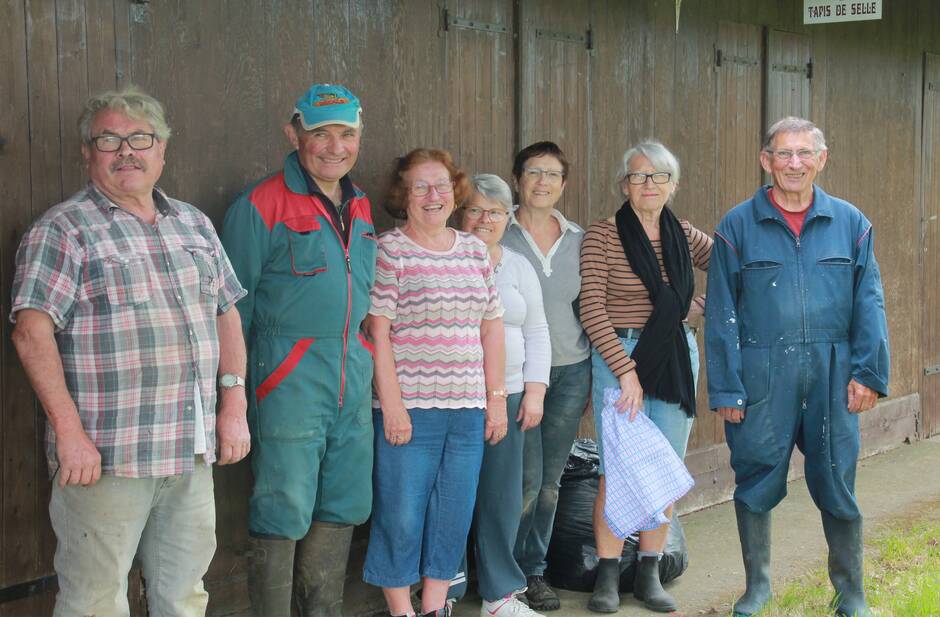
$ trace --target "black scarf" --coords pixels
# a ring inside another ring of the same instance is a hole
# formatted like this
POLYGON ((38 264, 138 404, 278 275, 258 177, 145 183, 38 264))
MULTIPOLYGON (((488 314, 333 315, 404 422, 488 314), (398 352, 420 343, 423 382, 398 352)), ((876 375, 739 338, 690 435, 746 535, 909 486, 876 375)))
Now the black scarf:
POLYGON ((628 200, 616 213, 617 230, 626 257, 633 271, 641 280, 649 293, 653 309, 631 356, 635 360, 638 378, 645 394, 664 401, 678 404, 690 416, 695 416, 695 393, 688 345, 682 321, 688 313, 694 290, 694 282, 691 257, 686 236, 678 220, 668 207, 663 208, 659 220, 663 262, 669 282, 665 284, 653 246, 628 200))

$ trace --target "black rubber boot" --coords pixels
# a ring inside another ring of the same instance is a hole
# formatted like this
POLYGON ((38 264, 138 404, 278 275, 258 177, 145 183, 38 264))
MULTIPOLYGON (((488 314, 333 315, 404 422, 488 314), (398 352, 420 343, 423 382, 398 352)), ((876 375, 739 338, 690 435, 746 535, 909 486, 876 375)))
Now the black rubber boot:
POLYGON ((868 607, 865 599, 863 581, 863 550, 862 517, 852 520, 837 519, 825 512, 821 513, 825 535, 829 548, 828 566, 830 579, 837 594, 832 603, 837 617, 871 617, 872 613, 868 607))
POLYGON ((342 617, 343 611, 342 606, 346 569, 354 526, 320 521, 314 521, 305 537, 298 542, 295 557, 294 590, 294 601, 297 614, 303 617, 342 617))
POLYGON ((737 500, 734 503, 746 577, 746 592, 733 606, 733 616, 748 616, 758 613, 771 598, 770 562, 771 528, 771 516, 769 512, 761 513, 754 513, 737 500))
POLYGON ((592 595, 588 604, 589 611, 603 613, 614 613, 618 611, 620 606, 619 588, 620 566, 620 560, 616 558, 599 558, 597 573, 592 595))
POLYGON ((253 613, 257 617, 290 617, 292 583, 294 556, 296 542, 288 539, 270 539, 249 537, 248 583, 249 597, 253 613))
POLYGON ((677 610, 677 605, 673 597, 663 589, 660 578, 658 557, 652 556, 644 556, 638 561, 633 588, 634 597, 643 602, 648 609, 658 612, 671 612, 677 610))

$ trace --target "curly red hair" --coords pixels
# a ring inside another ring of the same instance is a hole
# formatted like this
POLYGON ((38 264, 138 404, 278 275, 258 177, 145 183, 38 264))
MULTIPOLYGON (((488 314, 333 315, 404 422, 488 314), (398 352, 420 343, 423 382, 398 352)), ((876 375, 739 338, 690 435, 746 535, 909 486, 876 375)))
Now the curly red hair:
POLYGON ((404 175, 413 168, 424 163, 437 162, 443 165, 447 170, 454 184, 454 204, 461 204, 470 196, 471 188, 467 174, 455 164, 452 157, 448 151, 442 149, 424 148, 417 148, 402 157, 396 159, 394 168, 391 174, 384 209, 393 217, 400 220, 406 220, 409 188, 404 179, 404 175))

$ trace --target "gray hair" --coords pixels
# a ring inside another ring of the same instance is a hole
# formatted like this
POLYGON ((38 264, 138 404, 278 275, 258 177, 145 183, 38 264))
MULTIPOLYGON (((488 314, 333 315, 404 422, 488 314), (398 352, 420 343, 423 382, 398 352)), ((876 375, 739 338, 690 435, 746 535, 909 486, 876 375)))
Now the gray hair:
POLYGON ((654 139, 647 139, 630 148, 623 154, 621 162, 616 173, 616 181, 618 188, 626 177, 631 172, 630 165, 631 160, 637 156, 642 156, 648 159, 655 170, 669 172, 671 176, 671 181, 677 185, 680 177, 680 165, 676 156, 660 142, 654 139))
POLYGON ((79 127, 82 140, 87 144, 92 140, 91 127, 94 118, 98 112, 106 109, 122 112, 132 119, 149 123, 153 128, 156 139, 162 142, 166 142, 172 133, 166 121, 164 109, 160 102, 137 87, 132 85, 117 91, 109 91, 101 93, 92 97, 86 102, 79 120, 79 127))
POLYGON ((499 204, 508 210, 512 210, 512 193, 508 184, 500 177, 494 174, 475 174, 470 180, 471 187, 486 199, 495 202, 499 204))
POLYGON ((762 150, 769 151, 776 136, 782 133, 798 133, 807 132, 811 134, 814 142, 814 146, 817 151, 822 151, 827 150, 824 133, 812 122, 803 118, 793 116, 789 116, 781 119, 772 124, 766 134, 762 146, 762 150))

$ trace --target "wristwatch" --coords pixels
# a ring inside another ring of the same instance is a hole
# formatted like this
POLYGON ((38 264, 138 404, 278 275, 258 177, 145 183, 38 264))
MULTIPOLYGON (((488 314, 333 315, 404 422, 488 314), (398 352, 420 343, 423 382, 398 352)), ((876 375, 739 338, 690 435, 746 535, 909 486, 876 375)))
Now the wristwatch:
POLYGON ((491 390, 486 394, 491 397, 497 397, 505 399, 509 397, 509 392, 504 388, 501 389, 491 390))
POLYGON ((227 373, 219 376, 218 382, 220 387, 226 389, 232 388, 238 386, 245 387, 246 383, 243 377, 233 374, 227 373))

